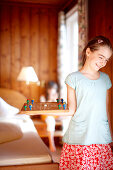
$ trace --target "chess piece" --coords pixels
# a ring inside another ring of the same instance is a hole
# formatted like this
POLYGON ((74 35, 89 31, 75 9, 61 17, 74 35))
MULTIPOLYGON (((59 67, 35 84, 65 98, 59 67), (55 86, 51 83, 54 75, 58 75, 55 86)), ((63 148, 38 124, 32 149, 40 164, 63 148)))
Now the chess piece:
POLYGON ((29 99, 27 99, 27 104, 29 104, 29 99))
POLYGON ((66 109, 66 103, 64 101, 63 106, 63 108, 66 109))
POLYGON ((32 105, 30 103, 29 107, 30 111, 32 109, 32 105))
POLYGON ((32 99, 31 101, 32 105, 34 103, 34 99, 32 99))
POLYGON ((62 97, 61 100, 61 101, 63 105, 63 101, 64 101, 62 97))
POLYGON ((58 106, 59 110, 61 107, 60 103, 58 106))
POLYGON ((57 99, 57 103, 59 103, 59 99, 57 97, 56 101, 57 99))
POLYGON ((27 105, 24 105, 24 108, 26 112, 27 105))

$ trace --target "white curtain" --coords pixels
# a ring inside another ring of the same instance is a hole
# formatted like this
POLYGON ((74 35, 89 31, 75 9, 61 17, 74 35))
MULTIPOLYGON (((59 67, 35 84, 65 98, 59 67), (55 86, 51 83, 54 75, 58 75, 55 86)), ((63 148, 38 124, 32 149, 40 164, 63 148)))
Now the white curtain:
MULTIPOLYGON (((67 42, 66 35, 66 30, 65 15, 63 11, 62 10, 59 14, 58 23, 58 29, 59 27, 58 34, 58 68, 58 79, 60 87, 60 97, 64 99, 66 102, 67 98, 66 86, 64 82, 66 77, 69 73, 70 69, 69 68, 69 60, 71 57, 69 58, 67 55, 67 45, 66 40, 67 42)), ((78 68, 80 69, 82 65, 82 58, 81 60, 82 51, 87 41, 88 23, 87 17, 88 9, 87 0, 78 0, 78 2, 76 8, 78 12, 78 68)))
POLYGON ((65 64, 67 64, 66 59, 67 61, 66 48, 66 30, 65 19, 65 15, 63 11, 62 10, 59 14, 58 22, 59 20, 58 27, 59 28, 58 33, 59 38, 58 41, 58 78, 60 89, 60 97, 64 99, 66 102, 67 97, 66 96, 66 86, 64 82, 65 79, 67 74, 66 68, 69 67, 65 64))

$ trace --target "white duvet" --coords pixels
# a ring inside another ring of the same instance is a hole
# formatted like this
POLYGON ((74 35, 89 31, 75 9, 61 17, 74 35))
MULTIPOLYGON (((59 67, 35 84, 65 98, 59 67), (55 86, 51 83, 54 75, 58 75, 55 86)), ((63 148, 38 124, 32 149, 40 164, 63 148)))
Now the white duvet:
POLYGON ((28 115, 17 115, 10 118, 4 117, 0 118, 0 123, 3 122, 10 122, 15 124, 19 126, 20 127, 23 134, 21 138, 19 139, 4 143, 0 144, 0 166, 13 165, 23 164, 44 163, 48 163, 52 161, 51 156, 49 150, 43 142, 39 136, 36 130, 32 121, 29 117, 28 115))

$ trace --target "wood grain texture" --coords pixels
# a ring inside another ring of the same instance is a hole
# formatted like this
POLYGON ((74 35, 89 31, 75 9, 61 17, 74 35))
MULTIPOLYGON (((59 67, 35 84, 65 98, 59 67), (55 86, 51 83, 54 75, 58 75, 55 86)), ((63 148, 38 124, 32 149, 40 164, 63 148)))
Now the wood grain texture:
POLYGON ((50 163, 46 164, 33 164, 29 165, 31 164, 27 165, 23 165, 9 166, 0 167, 0 170, 46 170, 44 169, 53 170, 58 170, 59 168, 59 164, 57 163, 50 163))
POLYGON ((19 83, 16 81, 18 80, 16 80, 20 70, 20 28, 19 13, 19 8, 17 7, 13 8, 15 7, 12 7, 11 14, 11 74, 10 72, 11 76, 11 88, 16 90, 19 91, 19 83))
POLYGON ((58 38, 58 34, 57 30, 58 24, 57 13, 56 15, 52 9, 50 14, 49 12, 49 28, 50 26, 49 33, 49 65, 50 69, 49 72, 49 76, 51 80, 55 81, 55 77, 57 77, 57 63, 56 65, 57 61, 57 58, 55 57, 57 52, 57 47, 56 49, 55 47, 56 47, 58 42, 56 41, 58 38), (55 48, 56 50, 54 50, 55 48))
MULTIPOLYGON (((94 0, 89 0, 88 3, 88 11, 89 31, 88 36, 89 34, 89 39, 93 38, 94 36, 101 35, 105 36, 109 38, 112 44, 113 44, 113 24, 112 20, 113 16, 113 2, 112 0, 106 1, 108 0, 99 0, 92 1, 94 0)), ((113 84, 113 61, 112 57, 109 63, 108 63, 106 67, 102 69, 102 71, 108 74, 113 84)), ((111 120, 112 126, 112 130, 113 128, 113 103, 112 105, 113 97, 113 88, 111 88, 109 98, 109 109, 111 120)))
POLYGON ((1 57, 0 55, 1 59, 1 64, 0 68, 2 69, 0 69, 1 75, 1 84, 3 87, 7 87, 9 88, 11 87, 10 80, 10 70, 11 66, 10 62, 11 58, 11 47, 10 43, 11 39, 10 34, 10 8, 7 6, 3 6, 3 8, 1 8, 1 25, 0 23, 1 27, 0 31, 1 35, 0 37, 1 39, 1 57))
POLYGON ((32 104, 31 103, 31 102, 28 104, 25 103, 26 107, 27 107, 25 111, 24 104, 21 110, 20 114, 35 115, 46 115, 44 114, 49 115, 61 115, 59 116, 64 115, 68 115, 69 109, 67 104, 65 110, 63 106, 64 105, 60 102, 61 103, 53 102, 35 102, 32 104), (29 105, 33 105, 32 106, 31 110, 30 111, 29 105), (60 105, 60 110, 58 106, 58 105, 60 105))
POLYGON ((26 86, 25 82, 18 82, 17 77, 20 71, 23 66, 33 66, 38 77, 40 81, 44 81, 46 83, 51 80, 57 81, 57 34, 58 30, 57 26, 58 12, 56 8, 55 9, 50 6, 39 6, 23 4, 0 3, 0 87, 4 87, 12 89, 19 91, 23 94, 28 98, 34 98, 39 100, 40 95, 45 94, 45 86, 38 86, 34 83, 30 83, 30 85, 26 86))
MULTIPOLYGON (((20 19, 21 23, 20 28, 21 35, 20 33, 21 41, 21 55, 20 59, 21 65, 21 69, 24 66, 31 66, 30 63, 30 11, 29 7, 23 7, 21 8, 20 9, 20 19)), ((26 86, 26 84, 22 82, 20 86, 22 94, 23 92, 25 96, 29 97, 29 86, 26 86)))

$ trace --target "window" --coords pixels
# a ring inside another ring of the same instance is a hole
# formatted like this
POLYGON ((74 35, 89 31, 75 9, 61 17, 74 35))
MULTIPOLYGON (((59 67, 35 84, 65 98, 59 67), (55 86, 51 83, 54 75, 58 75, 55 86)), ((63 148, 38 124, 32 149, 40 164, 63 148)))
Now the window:
POLYGON ((78 13, 76 9, 71 15, 69 11, 69 13, 67 13, 66 18, 66 36, 67 42, 66 40, 67 44, 66 42, 67 50, 67 54, 68 68, 69 66, 68 70, 69 72, 73 72, 78 70, 78 13))
POLYGON ((78 12, 77 8, 78 7, 74 8, 68 13, 65 15, 62 11, 59 15, 59 37, 58 54, 58 77, 60 88, 60 96, 66 100, 67 98, 66 90, 66 86, 64 82, 67 75, 70 73, 78 70, 78 12))
POLYGON ((60 96, 66 100, 67 99, 66 90, 66 86, 64 82, 66 77, 69 73, 74 72, 81 68, 82 64, 82 60, 81 55, 82 57, 82 51, 87 42, 88 23, 87 12, 88 5, 88 1, 86 0, 78 0, 78 1, 77 5, 73 8, 65 15, 65 14, 62 10, 59 14, 59 29, 58 48, 58 79, 60 87, 60 96))

